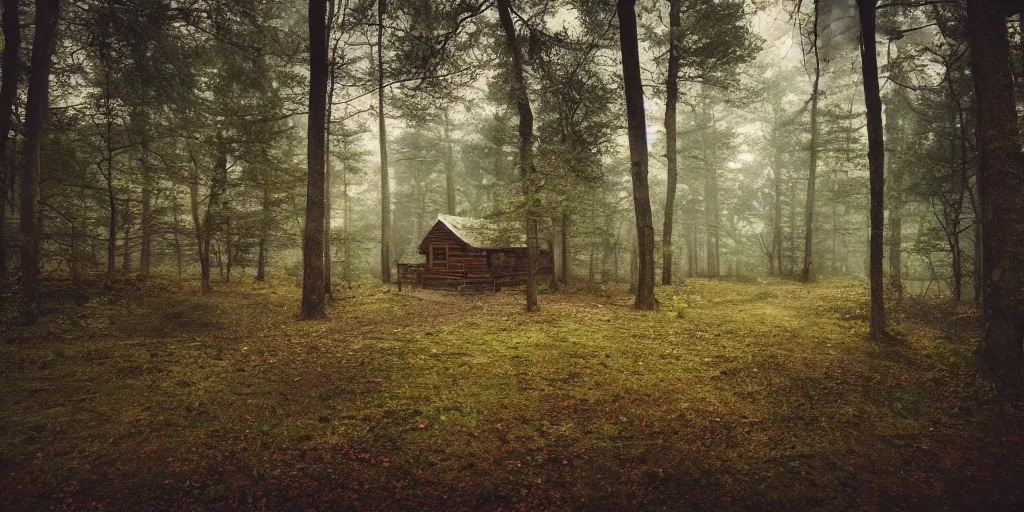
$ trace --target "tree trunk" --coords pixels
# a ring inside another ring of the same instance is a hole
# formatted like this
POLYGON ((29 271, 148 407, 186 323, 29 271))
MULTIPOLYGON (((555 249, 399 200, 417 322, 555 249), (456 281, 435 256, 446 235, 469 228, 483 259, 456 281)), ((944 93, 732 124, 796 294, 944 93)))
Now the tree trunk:
POLYGON ((0 83, 0 158, 2 162, 0 166, 0 288, 6 288, 8 274, 6 229, 6 216, 8 193, 8 185, 14 182, 10 179, 15 174, 16 164, 13 157, 9 158, 7 150, 12 126, 13 109, 17 96, 19 72, 19 55, 21 43, 21 33, 19 17, 19 0, 2 0, 2 29, 4 44, 2 59, 2 83, 0 83))
POLYGON ((225 231, 224 235, 225 247, 225 255, 226 263, 225 267, 226 271, 224 275, 224 282, 227 283, 231 281, 231 273, 234 261, 234 245, 232 241, 231 222, 230 216, 225 216, 225 231))
MULTIPOLYGON (((131 270, 131 248, 130 244, 132 223, 130 219, 126 214, 122 220, 124 227, 124 232, 122 248, 122 275, 128 275, 131 270)), ((128 205, 126 201, 124 212, 128 212, 128 205)))
POLYGON ((635 211, 638 243, 638 273, 635 308, 645 310, 653 310, 656 306, 657 301, 654 294, 654 232, 649 193, 648 174, 648 154, 643 92, 640 67, 635 0, 619 0, 617 5, 620 33, 620 46, 622 61, 626 107, 634 207, 635 211))
POLYGON ((21 295, 20 312, 26 324, 33 324, 37 321, 40 310, 39 283, 40 260, 39 256, 40 228, 36 218, 40 177, 38 165, 42 128, 48 111, 51 59, 57 23, 59 0, 36 0, 35 29, 31 60, 31 70, 25 119, 25 137, 22 163, 21 200, 20 206, 21 262, 21 295))
POLYGON ((151 263, 152 217, 152 171, 150 157, 150 146, 148 133, 149 125, 148 115, 143 111, 140 129, 142 139, 140 144, 141 154, 140 162, 142 174, 141 195, 141 212, 140 225, 141 229, 140 260, 139 272, 143 275, 149 275, 151 263))
MULTIPOLYGON (((111 151, 109 149, 110 144, 108 142, 108 151, 106 157, 106 176, 105 174, 108 209, 108 227, 107 250, 106 261, 107 265, 106 272, 106 280, 111 283, 115 277, 115 268, 117 237, 117 219, 118 211, 115 193, 113 184, 112 169, 110 163, 112 159, 111 151)), ((107 129, 109 139, 110 125, 107 129)))
POLYGON ((448 215, 456 215, 456 204, 454 180, 454 154, 449 115, 447 107, 443 110, 444 133, 446 144, 445 165, 446 199, 447 211, 448 215))
POLYGON ((705 112, 708 116, 708 125, 702 132, 702 146, 704 169, 704 196, 706 236, 707 276, 712 278, 719 277, 720 273, 719 258, 719 215, 717 173, 713 146, 708 140, 709 132, 713 134, 715 127, 707 96, 703 97, 705 112))
POLYGON ((614 244, 614 280, 617 284, 620 280, 620 235, 618 231, 616 237, 614 244))
POLYGON ((588 270, 588 284, 593 285, 595 281, 595 246, 592 242, 589 249, 588 270))
POLYGON ((1019 380, 1024 370, 1024 210, 1020 202, 1024 192, 1024 169, 1011 68, 1006 18, 995 0, 972 0, 967 3, 969 45, 977 111, 977 142, 979 157, 978 185, 982 219, 983 310, 986 328, 981 352, 997 372, 1019 380))
MULTIPOLYGON (((333 109, 335 92, 337 83, 338 51, 339 39, 334 39, 334 25, 337 13, 335 2, 329 0, 326 31, 326 39, 329 45, 333 38, 334 42, 330 46, 330 53, 328 65, 328 85, 325 108, 325 138, 324 147, 325 161, 324 232, 324 291, 327 299, 332 299, 333 273, 331 242, 332 220, 332 179, 333 167, 331 147, 331 135, 333 127, 333 109)), ((266 243, 262 239, 260 243, 266 243)))
POLYGON ((343 164, 342 169, 343 174, 342 178, 343 204, 343 231, 342 236, 344 265, 343 263, 343 278, 346 284, 347 289, 351 290, 352 286, 351 271, 351 253, 350 249, 351 245, 349 238, 349 224, 351 216, 350 207, 348 175, 347 167, 343 164))
POLYGON ((392 236, 390 187, 388 172, 387 137, 384 104, 383 50, 384 18, 386 11, 386 0, 378 0, 378 23, 377 42, 378 54, 377 58, 378 104, 380 161, 381 195, 381 281, 386 284, 391 282, 391 266, 393 241, 392 236))
POLYGON ((639 260, 638 253, 638 247, 635 232, 631 233, 630 248, 630 270, 629 293, 636 293, 637 289, 639 260))
POLYGON ((687 258, 687 277, 692 278, 697 276, 699 272, 699 267, 697 243, 697 224, 695 183, 692 182, 687 195, 685 208, 686 216, 684 223, 687 229, 686 234, 687 258))
POLYGON ((791 175, 788 181, 789 191, 789 202, 788 221, 789 225, 788 242, 787 270, 786 274, 790 276, 794 275, 796 271, 797 254, 796 249, 796 221, 797 189, 795 176, 791 175))
POLYGON ((888 260, 890 289, 899 297, 903 296, 902 273, 902 186, 901 180, 902 169, 897 165, 890 165, 889 171, 890 183, 890 195, 888 220, 889 224, 889 249, 888 260))
POLYGON ((672 237, 674 224, 674 209, 678 175, 677 134, 677 105, 678 99, 679 51, 678 47, 682 36, 681 31, 680 8, 681 0, 669 0, 669 19, 670 25, 668 63, 668 74, 666 86, 667 91, 665 120, 667 160, 667 190, 664 215, 662 243, 663 247, 662 276, 662 285, 672 285, 673 249, 672 237))
POLYGON ((889 163, 886 175, 888 181, 887 196, 889 233, 888 254, 889 283, 890 289, 899 300, 903 297, 902 270, 902 191, 903 171, 904 162, 901 157, 905 150, 904 146, 907 142, 908 133, 904 128, 897 110, 900 102, 905 100, 902 96, 901 91, 897 90, 888 96, 886 103, 882 105, 887 111, 892 110, 891 114, 886 116, 884 130, 889 142, 887 148, 890 154, 889 163))
POLYGON ((968 128, 965 118, 963 109, 957 96, 950 72, 950 66, 947 65, 946 80, 950 97, 955 103, 948 120, 951 133, 950 142, 950 176, 952 195, 951 206, 947 215, 949 228, 947 232, 952 258, 951 270, 953 285, 953 300, 958 303, 962 300, 963 290, 963 253, 961 241, 961 216, 965 203, 965 195, 968 191, 968 128))
POLYGON ((521 54, 511 14, 509 0, 498 0, 497 4, 500 22, 504 33, 506 47, 511 59, 510 92, 515 103, 519 119, 518 132, 520 137, 519 152, 519 164, 520 178, 522 182, 525 207, 527 238, 527 262, 526 311, 533 311, 537 310, 537 265, 538 243, 538 222, 535 201, 533 155, 533 115, 526 88, 521 54))
POLYGON ((324 291, 326 299, 332 298, 332 262, 331 247, 332 185, 332 160, 330 147, 331 119, 332 115, 331 102, 332 93, 328 93, 325 128, 324 147, 325 172, 324 187, 324 218, 323 251, 324 291))
POLYGON ((180 238, 180 206, 178 200, 178 190, 175 186, 172 193, 173 238, 173 248, 175 257, 177 276, 180 278, 183 272, 183 260, 181 243, 180 238))
POLYGON ((810 121, 809 166, 805 211, 805 237, 803 267, 801 273, 801 281, 810 282, 813 259, 813 219, 815 199, 816 175, 818 160, 818 112, 821 72, 818 43, 819 0, 814 0, 814 24, 813 35, 814 79, 812 89, 810 121))
POLYGON ((832 172, 830 185, 831 193, 831 234, 830 232, 831 244, 830 275, 836 276, 838 272, 838 267, 837 263, 838 255, 837 251, 838 223, 837 179, 836 172, 832 172))
POLYGON ((204 218, 200 218, 199 205, 199 180, 197 164, 193 156, 192 161, 193 167, 191 179, 189 184, 190 200, 190 209, 197 242, 197 250, 201 273, 201 294, 206 295, 211 292, 210 285, 210 267, 209 251, 210 247, 209 240, 205 233, 209 230, 207 219, 209 215, 209 210, 204 218))
POLYGON ((266 245, 269 234, 269 228, 272 215, 270 208, 270 193, 269 188, 264 187, 261 200, 262 218, 260 224, 260 233, 258 243, 258 255, 257 262, 256 281, 265 281, 266 277, 266 270, 267 250, 266 245))
POLYGON ((882 108, 878 75, 876 48, 876 0, 856 0, 860 17, 861 41, 861 56, 867 120, 870 197, 870 335, 872 339, 878 340, 887 337, 886 329, 883 278, 884 186, 884 140, 882 122, 882 108))
POLYGON ((570 219, 568 210, 563 210, 561 218, 561 227, 560 231, 561 239, 561 281, 568 284, 570 273, 569 231, 570 219))
POLYGON ((782 198, 782 180, 783 182, 780 151, 777 147, 779 126, 775 125, 773 137, 773 174, 774 200, 772 245, 777 265, 778 277, 783 275, 783 265, 782 198))
POLYGON ((219 240, 214 245, 214 253, 216 257, 216 262, 218 266, 218 275, 223 281, 224 275, 224 262, 222 257, 222 253, 219 240))
POLYGON ((104 141, 105 148, 104 163, 106 188, 109 213, 108 222, 107 269, 106 278, 109 283, 115 279, 118 209, 114 186, 113 169, 113 143, 112 139, 113 123, 112 97, 111 86, 112 76, 110 58, 108 48, 109 42, 102 40, 99 56, 103 70, 103 104, 105 124, 104 141))
POLYGON ((326 100, 328 75, 326 10, 328 0, 310 0, 308 19, 310 47, 310 85, 307 141, 307 191, 303 245, 303 280, 301 306, 301 318, 306 319, 325 318, 324 259, 325 141, 326 100))
POLYGON ((257 268, 255 280, 259 282, 264 282, 266 278, 266 273, 265 269, 266 261, 266 240, 263 236, 258 241, 257 268))
MULTIPOLYGON (((206 211, 203 217, 202 242, 203 249, 199 256, 206 261, 201 263, 201 267, 204 271, 201 275, 201 294, 208 294, 212 292, 212 287, 210 281, 211 276, 210 272, 211 268, 210 258, 212 241, 215 230, 219 229, 222 222, 225 209, 222 200, 227 188, 227 153, 228 149, 222 133, 218 132, 215 138, 215 150, 216 154, 210 191, 207 201, 206 211)), ((218 252, 218 266, 220 263, 220 257, 218 252)))

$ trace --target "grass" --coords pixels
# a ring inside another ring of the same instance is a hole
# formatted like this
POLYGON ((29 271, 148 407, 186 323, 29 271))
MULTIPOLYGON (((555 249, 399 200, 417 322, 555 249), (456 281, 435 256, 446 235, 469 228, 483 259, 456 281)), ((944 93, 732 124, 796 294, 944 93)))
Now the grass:
POLYGON ((1024 507, 1024 409, 1003 399, 974 370, 978 328, 975 310, 941 303, 908 304, 898 315, 900 340, 882 344, 867 341, 865 284, 854 279, 806 285, 780 281, 741 282, 698 280, 658 289, 659 311, 636 312, 624 288, 588 294, 572 291, 541 295, 541 312, 526 315, 518 292, 469 295, 364 285, 331 305, 327 321, 297 322, 298 291, 290 284, 222 284, 212 297, 199 297, 193 284, 155 279, 103 293, 54 291, 43 323, 30 329, 5 324, 0 367, 0 509, 202 509, 206 508, 487 509, 927 509, 1024 507))

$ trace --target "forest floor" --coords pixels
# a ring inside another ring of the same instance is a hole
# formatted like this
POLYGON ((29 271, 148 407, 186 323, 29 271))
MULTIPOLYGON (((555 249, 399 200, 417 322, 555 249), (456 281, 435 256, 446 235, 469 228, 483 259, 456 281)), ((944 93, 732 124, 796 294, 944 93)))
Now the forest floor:
POLYGON ((199 297, 195 284, 156 278, 123 284, 105 293, 50 287, 44 321, 32 329, 0 324, 0 510, 80 509, 425 509, 912 509, 1015 508, 1024 506, 1024 405, 1001 398, 976 371, 973 351, 979 335, 973 307, 907 301, 894 316, 900 339, 884 343, 867 341, 866 283, 858 280, 826 281, 811 285, 779 281, 688 280, 683 286, 658 287, 659 311, 635 311, 624 288, 541 294, 541 312, 526 315, 520 291, 474 294, 361 286, 330 306, 328 321, 298 322, 298 291, 293 284, 221 283, 210 297, 199 297))

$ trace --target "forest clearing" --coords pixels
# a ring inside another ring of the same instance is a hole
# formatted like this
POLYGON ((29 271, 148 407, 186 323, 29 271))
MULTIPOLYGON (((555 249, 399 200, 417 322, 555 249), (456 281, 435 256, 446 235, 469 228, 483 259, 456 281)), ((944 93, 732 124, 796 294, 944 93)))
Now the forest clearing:
POLYGON ((905 510, 1024 509, 1024 0, 0 0, 0 512, 50 510, 905 510))
POLYGON ((294 316, 299 290, 292 282, 222 284, 215 298, 198 295, 198 282, 158 279, 123 282, 111 292, 47 289, 47 312, 35 327, 16 327, 14 305, 6 304, 4 328, 14 343, 0 344, 0 469, 0 509, 95 509, 316 508, 550 510, 563 509, 945 509, 1019 507, 1024 501, 1019 479, 1024 472, 1024 407, 996 396, 991 383, 976 375, 977 313, 973 307, 908 299, 892 312, 900 318, 900 338, 881 344, 867 340, 866 280, 848 278, 807 285, 770 278, 742 281, 694 279, 658 290, 659 311, 637 311, 623 286, 543 293, 540 312, 523 315, 521 292, 467 294, 363 284, 329 305, 330 320, 303 322, 294 316))

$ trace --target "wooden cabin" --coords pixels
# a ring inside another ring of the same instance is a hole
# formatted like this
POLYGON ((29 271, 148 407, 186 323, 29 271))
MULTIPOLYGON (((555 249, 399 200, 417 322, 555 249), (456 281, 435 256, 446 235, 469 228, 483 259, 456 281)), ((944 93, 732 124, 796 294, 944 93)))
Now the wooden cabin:
MULTIPOLYGON (((425 235, 418 248, 418 252, 426 258, 426 264, 398 264, 399 284, 415 285, 425 288, 453 288, 472 287, 498 289, 502 286, 510 286, 524 283, 527 275, 527 250, 524 233, 514 233, 488 220, 439 214, 437 220, 425 235)), ((549 278, 554 274, 553 259, 550 251, 540 250, 538 256, 538 278, 549 278)))

